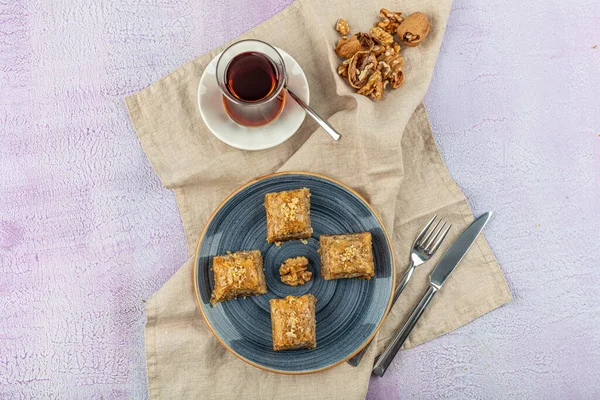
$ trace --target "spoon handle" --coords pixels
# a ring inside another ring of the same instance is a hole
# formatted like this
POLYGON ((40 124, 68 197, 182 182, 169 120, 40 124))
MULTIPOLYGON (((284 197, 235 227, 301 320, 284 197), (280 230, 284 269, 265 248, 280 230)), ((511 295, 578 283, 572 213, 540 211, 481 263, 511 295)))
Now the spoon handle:
POLYGON ((286 89, 289 94, 306 112, 309 115, 336 141, 340 139, 341 135, 327 122, 323 119, 311 108, 295 94, 286 86, 286 89))

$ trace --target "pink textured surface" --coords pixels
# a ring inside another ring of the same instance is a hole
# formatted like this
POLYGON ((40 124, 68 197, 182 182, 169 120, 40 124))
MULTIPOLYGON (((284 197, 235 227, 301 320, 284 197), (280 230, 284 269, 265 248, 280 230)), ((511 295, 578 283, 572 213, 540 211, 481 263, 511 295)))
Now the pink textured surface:
MULTIPOLYGON (((144 155, 128 119, 122 97, 144 87, 186 61, 243 32, 286 6, 291 0, 235 1, 113 0, 107 2, 0 0, 0 122, 0 398, 143 398, 147 397, 143 342, 144 300, 160 287, 186 258, 183 232, 172 193, 162 188, 144 155)), ((427 398, 600 398, 600 125, 600 3, 594 0, 525 2, 456 0, 426 103, 437 142, 451 172, 477 213, 490 209, 497 212, 486 233, 510 284, 516 301, 451 334, 400 354, 385 377, 372 380, 368 399, 427 398)))

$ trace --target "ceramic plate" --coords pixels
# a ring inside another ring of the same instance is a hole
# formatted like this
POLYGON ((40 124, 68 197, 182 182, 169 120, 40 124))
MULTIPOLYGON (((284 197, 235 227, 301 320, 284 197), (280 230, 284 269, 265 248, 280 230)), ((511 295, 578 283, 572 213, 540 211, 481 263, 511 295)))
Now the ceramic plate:
MULTIPOLYGON (((264 126, 252 128, 242 126, 233 121, 224 110, 221 92, 217 84, 216 75, 216 66, 220 53, 209 64, 205 69, 200 80, 198 91, 198 106, 204 122, 213 134, 222 141, 230 146, 245 150, 258 150, 270 148, 280 144, 291 137, 301 125, 305 117, 305 112, 294 100, 286 96, 284 108, 276 120, 264 126)), ((285 62, 289 88, 308 104, 309 100, 309 91, 307 79, 300 65, 286 52, 277 48, 285 62)))
POLYGON ((197 301, 204 318, 221 343, 238 357, 255 366, 273 372, 292 374, 313 373, 332 367, 343 362, 361 350, 375 334, 383 321, 390 306, 395 279, 395 272, 390 240, 377 214, 356 192, 340 183, 323 176, 305 173, 281 173, 260 178, 242 187, 229 196, 215 211, 201 234, 196 252, 195 283, 197 301), (212 258, 225 252, 258 249, 262 251, 268 294, 221 302, 214 307, 209 304, 213 283, 211 267, 212 258), (372 234, 376 276, 370 280, 346 279, 324 281, 320 275, 319 234, 335 234, 368 231, 372 234), (273 351, 269 299, 292 295, 299 296, 311 292, 316 298, 316 324, 317 348, 309 350, 273 351), (266 193, 283 191, 308 187, 311 192, 311 221, 314 232, 307 244, 297 241, 286 242, 279 247, 266 241, 266 216, 263 199, 266 193), (306 255, 310 262, 313 279, 303 286, 291 287, 280 282, 279 268, 286 258, 306 255))

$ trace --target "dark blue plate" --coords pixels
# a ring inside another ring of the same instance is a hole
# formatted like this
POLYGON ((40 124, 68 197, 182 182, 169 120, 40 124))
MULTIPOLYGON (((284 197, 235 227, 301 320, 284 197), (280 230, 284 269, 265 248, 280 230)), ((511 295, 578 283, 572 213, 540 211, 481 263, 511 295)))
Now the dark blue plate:
POLYGON ((223 345, 241 359, 257 367, 273 372, 291 374, 313 373, 338 365, 360 351, 374 336, 388 312, 395 283, 395 272, 390 239, 377 214, 356 192, 340 183, 323 176, 305 173, 281 173, 260 178, 245 185, 229 196, 217 209, 207 223, 200 237, 196 253, 195 286, 198 305, 208 325, 223 345), (260 249, 263 255, 266 281, 269 292, 267 294, 222 302, 213 307, 209 303, 213 282, 211 263, 213 256, 242 250, 260 249), (369 231, 372 235, 375 266, 375 277, 370 280, 347 279, 324 281, 320 275, 319 235, 369 231), (269 299, 311 293, 316 297, 317 348, 309 350, 273 351, 269 305, 269 299), (296 241, 287 242, 279 247, 266 242, 266 221, 264 198, 266 193, 283 191, 308 187, 311 192, 311 221, 314 232, 307 244, 296 241), (286 258, 300 256, 308 257, 314 278, 303 286, 291 287, 280 282, 279 268, 286 258))

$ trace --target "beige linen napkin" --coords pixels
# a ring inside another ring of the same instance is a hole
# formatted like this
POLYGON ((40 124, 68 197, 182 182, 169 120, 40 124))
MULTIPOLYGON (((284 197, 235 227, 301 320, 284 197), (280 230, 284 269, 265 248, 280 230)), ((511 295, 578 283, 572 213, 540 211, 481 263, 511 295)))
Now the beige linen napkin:
MULTIPOLYGON (((407 269, 410 243, 434 212, 442 215, 455 225, 446 243, 451 242, 473 219, 465 198, 447 172, 436 148, 421 100, 426 92, 442 39, 450 7, 451 0, 366 1, 352 4, 346 1, 298 0, 285 10, 242 36, 246 38, 259 38, 288 51, 301 65, 307 76, 311 92, 311 105, 344 135, 341 141, 334 142, 308 118, 292 138, 276 148, 257 152, 240 151, 223 144, 204 125, 197 108, 197 88, 203 69, 223 47, 214 50, 185 65, 143 90, 125 99, 131 118, 142 145, 162 183, 175 192, 182 218, 191 258, 203 226, 214 209, 231 192, 252 178, 278 171, 309 171, 331 176, 354 188, 366 198, 380 214, 393 239, 399 275, 407 269), (432 27, 430 35, 420 47, 404 49, 406 82, 402 88, 385 92, 384 101, 376 102, 356 94, 335 72, 339 61, 332 48, 340 36, 332 29, 337 18, 345 16, 354 32, 371 28, 381 7, 406 12, 423 11, 429 16, 432 27)), ((219 344, 205 324, 194 302, 192 257, 147 303, 146 349, 150 398, 257 399, 363 399, 366 395, 373 359, 400 326, 425 290, 429 273, 438 257, 433 261, 418 269, 398 304, 392 309, 377 339, 357 369, 344 364, 318 374, 291 376, 269 373, 244 363, 219 344)), ((512 299, 498 265, 484 238, 481 236, 420 320, 404 347, 412 347, 451 331, 512 299)))

